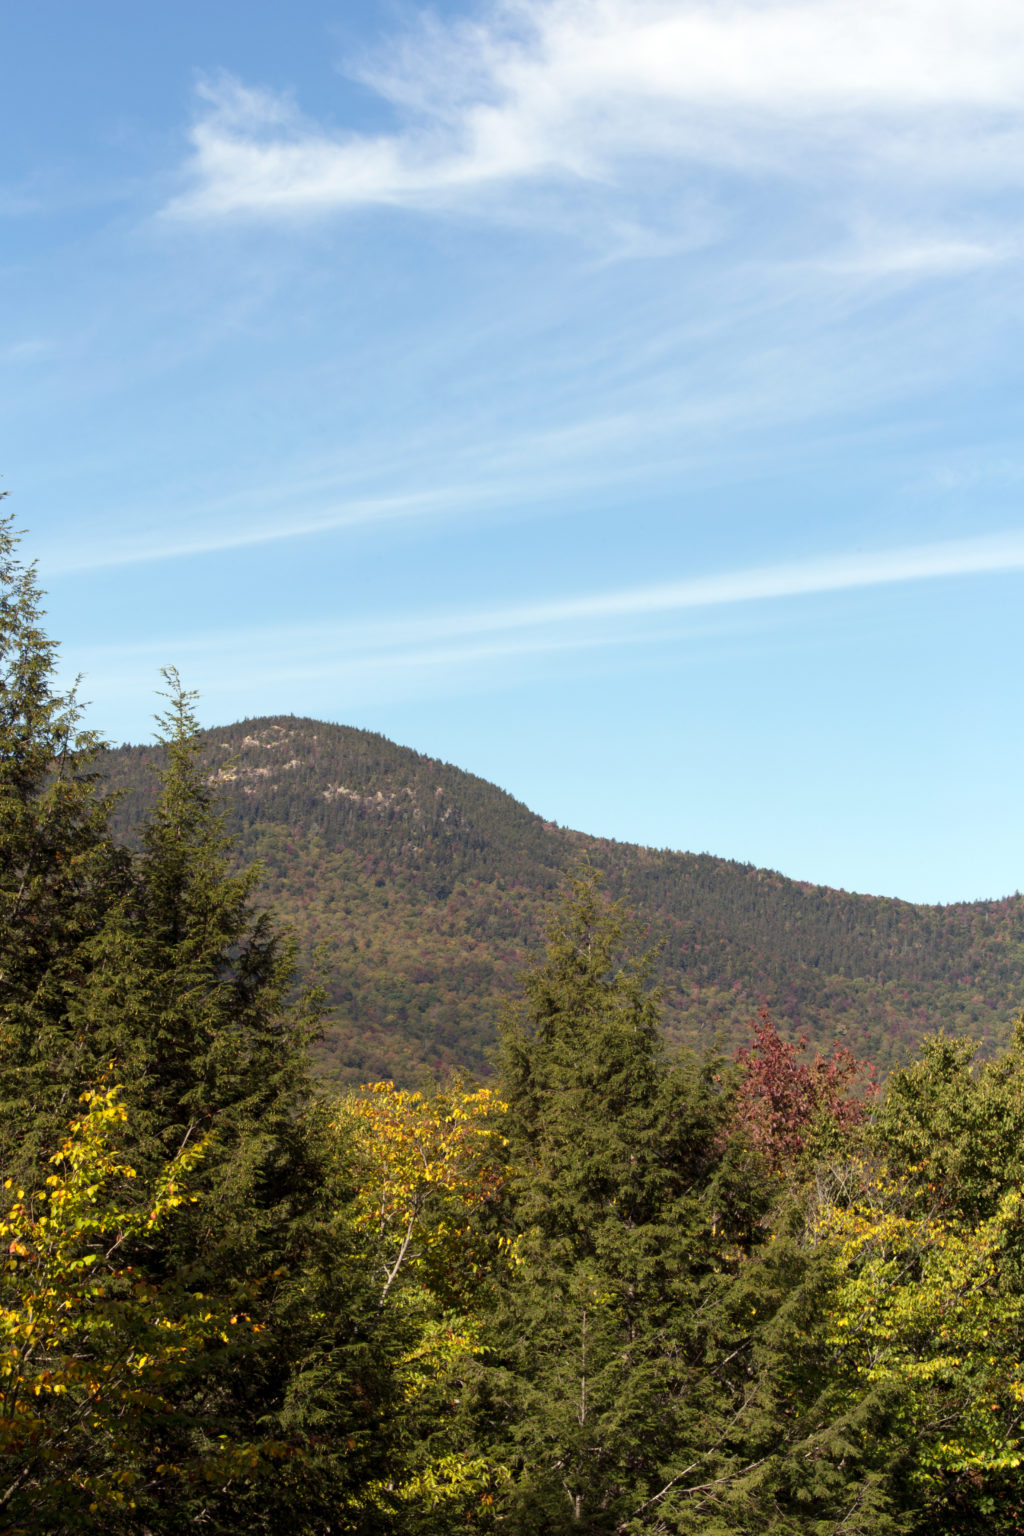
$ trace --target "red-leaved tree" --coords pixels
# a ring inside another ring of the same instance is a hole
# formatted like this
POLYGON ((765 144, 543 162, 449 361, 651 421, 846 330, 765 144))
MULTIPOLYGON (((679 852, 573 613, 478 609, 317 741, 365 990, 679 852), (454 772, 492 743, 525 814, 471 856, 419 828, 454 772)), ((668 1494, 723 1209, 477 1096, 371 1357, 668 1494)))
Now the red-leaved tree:
POLYGON ((774 1168, 782 1168, 799 1157, 813 1135, 844 1134, 864 1122, 877 1089, 873 1066, 855 1057, 846 1047, 838 1046, 828 1058, 817 1052, 809 1062, 799 1060, 808 1043, 804 1035, 795 1044, 782 1040, 767 1010, 763 1008, 753 1026, 752 1047, 737 1050, 735 1058, 741 1070, 733 1114, 733 1124, 743 1128, 774 1168))

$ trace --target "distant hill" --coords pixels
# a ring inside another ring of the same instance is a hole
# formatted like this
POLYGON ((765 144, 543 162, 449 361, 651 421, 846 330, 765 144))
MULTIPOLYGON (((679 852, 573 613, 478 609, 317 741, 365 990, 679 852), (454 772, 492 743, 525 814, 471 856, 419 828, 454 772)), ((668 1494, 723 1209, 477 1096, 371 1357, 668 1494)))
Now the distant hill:
MULTIPOLYGON (((321 944, 329 964, 330 1021, 319 1058, 326 1073, 344 1083, 390 1075, 409 1084, 456 1067, 486 1073, 498 1014, 524 963, 541 945, 544 920, 564 871, 584 854, 647 922, 657 946, 668 1041, 717 1043, 729 1051, 746 1038, 754 1011, 767 1005, 785 1033, 805 1032, 818 1045, 842 1042, 886 1068, 910 1056, 922 1034, 945 1028, 993 1045, 1007 1038, 1011 1017, 1024 1000, 1024 897, 938 907, 845 893, 704 854, 661 851, 600 839, 548 824, 499 788, 472 775, 358 729, 284 716, 247 721, 205 733, 210 774, 222 792, 226 821, 244 861, 262 861, 265 897, 297 934, 304 964, 321 944)), ((122 796, 116 827, 129 843, 155 794, 160 748, 126 746, 105 755, 102 768, 122 796)))

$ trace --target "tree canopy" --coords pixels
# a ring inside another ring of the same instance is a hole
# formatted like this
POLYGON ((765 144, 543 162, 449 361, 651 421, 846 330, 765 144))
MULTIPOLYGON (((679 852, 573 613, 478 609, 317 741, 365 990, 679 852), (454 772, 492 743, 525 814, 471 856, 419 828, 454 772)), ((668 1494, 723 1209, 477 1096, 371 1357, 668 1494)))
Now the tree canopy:
POLYGON ((210 769, 192 695, 169 669, 161 722, 162 764, 135 847, 120 847, 76 695, 55 685, 55 648, 42 629, 41 596, 7 519, 0 527, 0 1526, 20 1536, 176 1536, 183 1530, 285 1536, 747 1536, 916 1536, 937 1530, 1019 1536, 1024 1528, 1024 1019, 1008 1031, 1008 1047, 981 1058, 973 1041, 941 1035, 883 1083, 842 1045, 826 1053, 783 1039, 765 1012, 752 1022, 748 1045, 730 1055, 670 1050, 644 927, 585 865, 552 901, 545 946, 507 1011, 494 1079, 370 1083, 339 1096, 310 1066, 321 1001, 296 979, 295 946, 259 895, 260 870, 242 866, 217 801, 226 765, 210 769))

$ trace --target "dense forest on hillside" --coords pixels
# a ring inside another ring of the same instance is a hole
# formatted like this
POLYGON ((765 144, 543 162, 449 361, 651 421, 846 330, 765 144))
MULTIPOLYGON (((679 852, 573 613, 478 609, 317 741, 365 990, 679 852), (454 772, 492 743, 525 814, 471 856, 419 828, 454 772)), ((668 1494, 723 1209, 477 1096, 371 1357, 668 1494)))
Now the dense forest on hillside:
MULTIPOLYGON (((274 716, 203 732, 203 752, 243 862, 262 861, 265 896, 299 937, 304 966, 323 945, 330 1008, 319 1059, 335 1080, 352 1083, 387 1075, 412 1084, 455 1067, 489 1072, 497 1019, 525 960, 538 952, 546 914, 561 877, 582 856, 603 872, 610 890, 641 914, 656 949, 667 1036, 675 1044, 702 1042, 732 1049, 747 1037, 752 1016, 766 1006, 786 1033, 826 1046, 840 1041, 886 1068, 910 1058, 922 1036, 941 1027, 969 1034, 989 1049, 1006 1040, 1007 1021, 1021 1000, 1024 971, 1024 898, 933 907, 828 889, 704 854, 653 850, 591 837, 550 825, 492 784, 367 732, 313 720, 274 716)), ((130 843, 156 795, 162 753, 154 746, 125 746, 102 759, 102 770, 121 797, 114 818, 119 835, 130 843)))

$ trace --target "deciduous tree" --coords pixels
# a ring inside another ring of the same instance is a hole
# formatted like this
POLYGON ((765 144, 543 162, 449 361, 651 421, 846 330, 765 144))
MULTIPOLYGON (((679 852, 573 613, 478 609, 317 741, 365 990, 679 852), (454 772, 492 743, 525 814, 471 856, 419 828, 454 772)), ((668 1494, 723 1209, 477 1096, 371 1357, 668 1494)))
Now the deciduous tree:
POLYGON ((733 1112, 733 1123, 745 1129, 754 1145, 777 1172, 791 1167, 806 1149, 819 1152, 830 1146, 845 1151, 852 1130, 864 1123, 876 1091, 873 1070, 844 1047, 838 1046, 829 1057, 816 1052, 810 1061, 800 1060, 807 1043, 803 1037, 795 1045, 782 1039, 768 1012, 763 1009, 754 1025, 752 1045, 735 1053, 740 1072, 733 1112))
POLYGON ((494 1294, 494 1268, 508 1261, 488 1214, 509 1178, 503 1123, 506 1107, 490 1088, 468 1089, 457 1083, 429 1095, 378 1082, 342 1101, 338 1126, 343 1156, 356 1181, 356 1215, 378 1283, 380 1310, 391 1313, 401 1346, 394 1363, 401 1396, 389 1424, 390 1464, 386 1480, 366 1490, 369 1505, 398 1506, 404 1534, 450 1531, 489 1503, 507 1473, 486 1447, 474 1452, 460 1445, 452 1430, 464 1384, 465 1365, 482 1350, 483 1319, 494 1294))
POLYGON ((174 1211, 191 1200, 190 1185, 206 1149, 198 1140, 184 1146, 148 1180, 139 1180, 123 1149, 126 1113, 117 1088, 89 1092, 41 1188, 9 1190, 13 1200, 0 1224, 0 1523, 5 1531, 42 1535, 134 1525, 139 1505, 151 1502, 156 1486, 172 1495, 193 1477, 229 1479, 239 1471, 237 1449, 213 1443, 205 1457, 190 1455, 186 1464, 148 1459, 146 1452, 173 1415, 175 1389, 196 1367, 228 1354, 249 1320, 227 1313, 173 1278, 157 1280, 129 1256, 132 1245, 144 1247, 174 1211))

